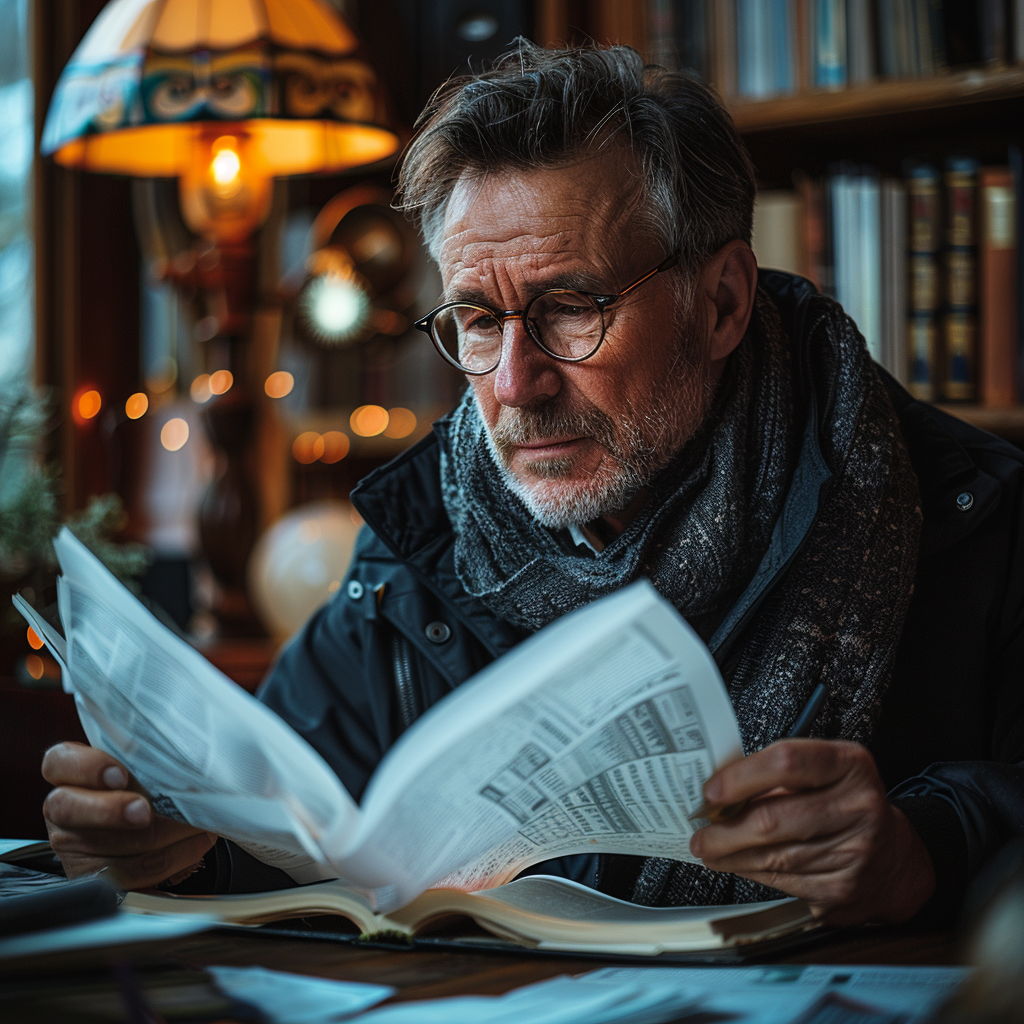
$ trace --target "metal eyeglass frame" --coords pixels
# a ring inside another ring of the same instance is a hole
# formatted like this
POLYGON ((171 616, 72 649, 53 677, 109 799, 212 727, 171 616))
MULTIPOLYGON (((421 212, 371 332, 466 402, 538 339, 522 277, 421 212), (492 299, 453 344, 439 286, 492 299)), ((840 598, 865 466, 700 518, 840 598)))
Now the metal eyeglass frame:
POLYGON ((494 364, 485 370, 472 370, 465 367, 447 352, 433 332, 433 322, 439 313, 456 306, 466 306, 492 315, 501 325, 503 333, 506 320, 520 319, 528 336, 545 354, 558 361, 576 363, 591 358, 598 350, 603 342, 607 327, 604 316, 605 310, 642 284, 660 273, 671 269, 679 263, 679 251, 672 253, 653 269, 644 274, 619 292, 612 294, 596 294, 573 289, 549 289, 533 297, 523 310, 508 310, 500 312, 490 307, 473 302, 455 301, 444 303, 414 323, 414 327, 428 334, 435 348, 444 359, 463 373, 476 376, 482 376, 494 371, 500 363, 503 341, 494 364), (534 303, 544 296, 569 293, 580 294, 590 299, 598 309, 601 319, 601 336, 591 351, 581 356, 563 356, 550 351, 531 329, 528 314, 534 303))

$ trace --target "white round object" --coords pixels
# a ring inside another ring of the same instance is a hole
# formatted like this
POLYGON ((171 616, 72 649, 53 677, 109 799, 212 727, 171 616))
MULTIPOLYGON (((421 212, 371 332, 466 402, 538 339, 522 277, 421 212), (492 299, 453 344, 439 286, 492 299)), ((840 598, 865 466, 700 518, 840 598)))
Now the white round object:
POLYGON ((351 505, 345 502, 323 501, 308 504, 288 512, 267 529, 257 542, 249 563, 250 591, 257 610, 271 634, 283 638, 292 635, 338 588, 348 568, 359 528, 357 515, 351 505))

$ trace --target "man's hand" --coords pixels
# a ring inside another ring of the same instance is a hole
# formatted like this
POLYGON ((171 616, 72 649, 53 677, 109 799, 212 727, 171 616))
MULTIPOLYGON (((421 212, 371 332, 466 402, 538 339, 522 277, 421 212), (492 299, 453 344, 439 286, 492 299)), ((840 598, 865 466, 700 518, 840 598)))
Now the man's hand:
POLYGON ((713 870, 732 872, 807 900, 814 914, 837 926, 869 921, 891 923, 907 920, 924 904, 934 890, 935 876, 930 856, 911 824, 888 800, 871 754, 860 744, 835 740, 785 739, 719 770, 704 786, 705 801, 723 806, 752 801, 738 816, 698 830, 691 839, 690 851, 713 870))
POLYGON ((127 889, 145 888, 167 881, 181 881, 215 843, 217 836, 155 814, 134 780, 120 763, 99 749, 73 742, 64 742, 49 749, 43 758, 42 776, 56 788, 47 795, 43 807, 50 842, 70 878, 107 868, 117 886, 127 889))

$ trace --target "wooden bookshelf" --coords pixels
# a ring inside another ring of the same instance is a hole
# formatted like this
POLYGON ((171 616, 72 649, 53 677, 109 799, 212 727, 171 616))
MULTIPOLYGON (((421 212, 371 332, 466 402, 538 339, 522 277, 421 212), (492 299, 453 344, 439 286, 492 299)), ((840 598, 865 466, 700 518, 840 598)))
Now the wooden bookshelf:
POLYGON ((820 90, 759 101, 731 100, 728 106, 738 130, 743 134, 802 127, 811 128, 843 122, 866 121, 925 111, 942 111, 1024 97, 1024 66, 987 69, 979 68, 915 79, 882 81, 830 91, 820 90))
POLYGON ((949 403, 937 406, 942 410, 963 420, 968 423, 997 435, 1019 446, 1024 446, 1024 407, 993 408, 974 405, 949 403))

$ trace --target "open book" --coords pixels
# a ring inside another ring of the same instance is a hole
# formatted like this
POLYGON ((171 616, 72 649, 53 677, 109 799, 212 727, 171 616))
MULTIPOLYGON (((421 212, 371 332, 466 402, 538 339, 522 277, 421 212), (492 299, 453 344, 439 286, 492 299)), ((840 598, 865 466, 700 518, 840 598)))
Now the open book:
MULTIPOLYGON (((437 913, 434 900, 471 900, 470 906, 501 907, 502 920, 479 911, 480 922, 530 939, 527 929, 507 922, 556 905, 553 890, 564 894, 564 906, 591 904, 590 919, 654 915, 653 920, 686 919, 687 910, 654 911, 622 903, 562 880, 527 878, 489 894, 534 863, 575 853, 614 852, 687 860, 703 783, 718 766, 741 755, 741 740, 732 709, 714 660, 689 626, 647 582, 637 583, 557 621, 460 686, 407 730, 378 766, 358 807, 322 757, 275 714, 239 688, 157 621, 66 528, 54 542, 62 570, 57 592, 63 637, 19 597, 14 601, 61 665, 65 688, 73 694, 89 741, 123 762, 146 789, 157 811, 232 840, 261 860, 285 870, 300 884, 338 878, 345 882, 315 889, 347 900, 347 914, 365 930, 395 927, 408 930, 437 913), (534 909, 524 909, 521 894, 541 892, 534 909), (458 890, 467 895, 426 893, 428 889, 458 890)), ((791 928, 809 920, 804 905, 787 900, 791 928)), ((741 907, 713 909, 722 918, 756 911, 741 907)))

